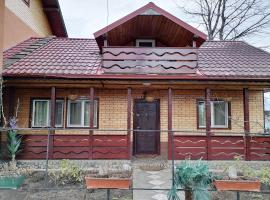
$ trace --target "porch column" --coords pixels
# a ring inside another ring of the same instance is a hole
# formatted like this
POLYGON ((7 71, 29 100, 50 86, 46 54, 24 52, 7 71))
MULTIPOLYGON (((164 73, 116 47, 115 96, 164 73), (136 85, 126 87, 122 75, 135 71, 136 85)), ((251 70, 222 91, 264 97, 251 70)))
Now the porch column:
POLYGON ((245 142, 245 160, 250 160, 250 128, 249 111, 249 92, 248 88, 244 88, 243 91, 243 102, 244 124, 245 142))
POLYGON ((211 92, 210 88, 206 88, 205 91, 205 105, 206 121, 206 138, 207 145, 206 150, 207 156, 207 160, 210 160, 211 158, 211 92))
POLYGON ((127 93, 127 131, 128 129, 127 134, 127 143, 128 155, 131 160, 132 151, 131 148, 131 141, 130 143, 131 137, 131 119, 132 109, 131 111, 132 107, 132 99, 131 88, 128 88, 127 93))
POLYGON ((95 94, 94 87, 91 87, 89 93, 90 91, 90 95, 89 100, 90 101, 89 106, 89 110, 90 108, 89 112, 90 116, 89 117, 89 128, 93 130, 91 130, 89 132, 89 159, 92 159, 93 157, 92 152, 93 154, 93 136, 94 120, 94 96, 95 94))
POLYGON ((173 142, 172 125, 172 90, 170 87, 168 90, 168 158, 174 160, 174 146, 173 142))
MULTIPOLYGON (((54 129, 55 127, 55 113, 56 97, 56 89, 57 88, 53 87, 51 89, 51 107, 50 105, 51 110, 50 113, 51 111, 50 120, 50 127, 54 129)), ((49 158, 53 158, 53 142, 54 138, 55 130, 50 130, 49 145, 49 150, 50 148, 49 154, 49 158)))

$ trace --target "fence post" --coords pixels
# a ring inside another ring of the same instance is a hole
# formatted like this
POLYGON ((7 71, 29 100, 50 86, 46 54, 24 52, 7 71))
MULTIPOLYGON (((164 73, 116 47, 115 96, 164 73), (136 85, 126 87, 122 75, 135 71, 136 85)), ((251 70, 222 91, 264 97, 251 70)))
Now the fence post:
POLYGON ((49 185, 48 184, 48 161, 50 154, 49 156, 50 148, 50 141, 51 131, 52 130, 48 129, 47 139, 46 154, 46 159, 45 174, 45 186, 49 185))
POLYGON ((94 97, 95 99, 94 95, 95 95, 94 87, 91 87, 90 90, 90 96, 89 101, 90 99, 89 108, 89 115, 90 113, 89 120, 90 120, 89 123, 89 127, 91 130, 89 132, 89 145, 90 143, 89 150, 89 159, 93 159, 93 147, 94 143, 93 136, 94 120, 94 97))
POLYGON ((55 116, 56 100, 56 89, 57 88, 53 87, 51 89, 51 114, 50 118, 51 116, 50 123, 51 121, 50 128, 51 126, 50 133, 51 136, 49 142, 50 147, 49 158, 53 159, 53 153, 54 155, 53 149, 54 139, 55 129, 54 131, 55 125, 55 116))
POLYGON ((128 88, 127 95, 127 130, 128 128, 127 135, 127 151, 129 159, 131 159, 132 155, 131 144, 130 140, 131 136, 131 118, 132 100, 131 88, 128 88))
POLYGON ((172 131, 172 89, 170 88, 168 88, 168 158, 173 160, 175 158, 172 156, 174 149, 173 144, 172 144, 174 139, 173 136, 174 138, 172 131))
POLYGON ((245 160, 249 161, 250 159, 250 129, 249 112, 249 92, 248 88, 244 88, 243 91, 243 98, 244 116, 244 129, 245 137, 244 141, 245 147, 244 145, 245 151, 245 160))
POLYGON ((210 96, 211 98, 211 92, 210 88, 206 88, 205 91, 205 105, 206 121, 206 145, 207 143, 206 152, 207 156, 206 157, 207 160, 211 160, 211 101, 210 96))

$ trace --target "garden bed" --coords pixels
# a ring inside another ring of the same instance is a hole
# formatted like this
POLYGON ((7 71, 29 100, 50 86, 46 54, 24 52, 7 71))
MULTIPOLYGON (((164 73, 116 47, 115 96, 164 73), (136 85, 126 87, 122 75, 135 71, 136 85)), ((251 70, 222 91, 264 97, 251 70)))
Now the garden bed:
MULTIPOLYGON (((52 180, 48 179, 48 184, 46 187, 45 176, 45 172, 34 172, 26 176, 25 181, 21 190, 1 190, 0 195, 0 200, 6 200, 4 199, 15 200, 23 199, 40 200, 50 199, 65 200, 73 200, 82 199, 91 200, 101 200, 106 199, 107 191, 105 190, 86 190, 84 182, 80 183, 69 184, 63 185, 59 183, 56 183, 52 180)), ((132 200, 132 192, 129 190, 111 190, 111 199, 115 199, 115 200, 119 199, 132 200)))

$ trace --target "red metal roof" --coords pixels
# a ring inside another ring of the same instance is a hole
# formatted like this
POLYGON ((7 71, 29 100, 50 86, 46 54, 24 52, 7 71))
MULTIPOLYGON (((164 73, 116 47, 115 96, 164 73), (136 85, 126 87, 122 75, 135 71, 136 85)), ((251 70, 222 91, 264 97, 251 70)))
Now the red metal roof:
POLYGON ((206 76, 225 77, 270 77, 270 54, 267 52, 241 41, 212 41, 210 42, 205 42, 199 49, 198 65, 201 73, 206 76))
POLYGON ((130 78, 135 79, 202 79, 206 80, 215 79, 231 79, 236 80, 241 79, 245 80, 256 79, 270 80, 270 54, 264 51, 242 42, 232 41, 231 42, 221 41, 205 42, 198 50, 198 72, 196 76, 178 75, 162 76, 164 75, 131 75, 127 74, 121 75, 110 75, 104 74, 101 65, 101 56, 97 45, 95 39, 81 39, 59 38, 51 37, 53 38, 32 38, 4 52, 4 68, 3 75, 6 77, 35 77, 42 78, 46 77, 59 78, 95 78, 126 79, 130 78))

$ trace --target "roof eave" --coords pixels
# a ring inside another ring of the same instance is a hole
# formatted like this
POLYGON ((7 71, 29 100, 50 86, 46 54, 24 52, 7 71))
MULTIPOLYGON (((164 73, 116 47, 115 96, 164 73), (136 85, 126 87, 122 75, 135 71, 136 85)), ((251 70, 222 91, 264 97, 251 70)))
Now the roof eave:
POLYGON ((146 5, 129 14, 122 18, 105 27, 94 33, 94 37, 97 38, 103 35, 109 31, 124 23, 129 20, 146 11, 147 10, 152 9, 157 12, 166 17, 177 24, 181 26, 187 30, 191 32, 198 37, 203 38, 201 39, 205 40, 207 39, 207 35, 188 24, 176 17, 172 15, 166 11, 155 5, 155 4, 151 2, 146 5))
POLYGON ((43 9, 46 15, 52 30, 53 34, 58 37, 68 37, 68 36, 61 9, 58 0, 49 0, 51 1, 46 0, 42 0, 43 9), (59 21, 60 23, 60 24, 55 22, 59 21), (56 14, 56 19, 55 17, 56 14), (52 19, 53 17, 53 21, 52 19))
POLYGON ((42 79, 44 78, 65 79, 94 79, 123 80, 127 79, 132 80, 188 80, 215 81, 245 81, 249 82, 258 81, 270 82, 270 77, 258 77, 236 76, 232 77, 206 76, 195 76, 173 75, 110 75, 106 74, 96 75, 71 75, 49 74, 5 74, 4 72, 3 77, 6 78, 10 78, 14 79, 21 78, 38 78, 42 79))

